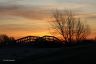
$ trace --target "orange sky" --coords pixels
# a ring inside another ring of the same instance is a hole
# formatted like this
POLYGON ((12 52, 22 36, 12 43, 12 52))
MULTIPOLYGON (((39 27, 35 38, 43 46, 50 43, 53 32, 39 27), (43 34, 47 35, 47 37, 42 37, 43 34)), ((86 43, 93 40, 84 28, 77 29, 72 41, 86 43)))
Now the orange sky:
POLYGON ((91 28, 92 34, 91 33, 90 38, 93 38, 95 36, 96 32, 96 7, 95 9, 96 5, 96 0, 0 0, 0 34, 8 34, 6 35, 12 36, 16 38, 18 38, 29 35, 43 36, 44 35, 50 35, 50 34, 49 30, 50 26, 48 22, 48 21, 50 18, 52 11, 56 9, 56 8, 61 10, 66 9, 70 9, 76 13, 81 19, 83 21, 87 20, 87 24, 89 24, 91 28))

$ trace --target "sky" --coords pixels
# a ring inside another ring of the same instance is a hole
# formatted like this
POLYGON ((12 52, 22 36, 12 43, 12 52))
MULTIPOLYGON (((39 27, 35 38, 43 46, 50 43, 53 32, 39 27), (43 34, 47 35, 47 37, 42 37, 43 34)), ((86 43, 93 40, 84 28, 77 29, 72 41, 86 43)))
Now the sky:
POLYGON ((25 36, 32 35, 41 36, 46 35, 50 35, 49 29, 50 31, 50 26, 48 22, 52 13, 52 10, 58 9, 62 10, 66 9, 70 9, 80 16, 81 20, 84 21, 86 20, 87 24, 89 24, 92 32, 91 37, 93 37, 96 33, 96 7, 95 9, 96 5, 96 0, 0 0, 0 34, 6 34, 10 36, 14 36, 15 38, 19 38, 25 36))

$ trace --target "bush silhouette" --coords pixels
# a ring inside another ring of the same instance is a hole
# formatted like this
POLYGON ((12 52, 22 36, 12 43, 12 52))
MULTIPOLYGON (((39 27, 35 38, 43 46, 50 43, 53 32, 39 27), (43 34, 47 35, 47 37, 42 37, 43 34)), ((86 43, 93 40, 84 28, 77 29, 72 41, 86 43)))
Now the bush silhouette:
POLYGON ((49 46, 46 40, 41 37, 37 39, 36 40, 34 44, 35 47, 44 48, 45 47, 49 47, 49 46))
POLYGON ((7 35, 0 35, 0 46, 12 46, 16 44, 15 41, 16 40, 12 37, 8 37, 7 35))

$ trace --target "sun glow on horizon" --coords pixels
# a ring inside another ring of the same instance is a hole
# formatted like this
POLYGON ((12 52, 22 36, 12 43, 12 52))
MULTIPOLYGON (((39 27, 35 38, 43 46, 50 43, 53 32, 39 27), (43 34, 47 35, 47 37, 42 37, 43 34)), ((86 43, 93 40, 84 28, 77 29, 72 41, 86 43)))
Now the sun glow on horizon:
MULTIPOLYGON (((53 11, 57 9, 61 10, 62 12, 65 8, 70 9, 74 12, 76 12, 77 15, 82 19, 86 19, 86 20, 90 26, 91 28, 92 34, 87 38, 94 38, 96 34, 95 35, 96 31, 96 7, 95 9, 96 5, 96 1, 94 0, 45 0, 47 1, 43 0, 42 1, 40 0, 19 0, 21 1, 17 0, 15 1, 7 0, 0 0, 0 34, 5 34, 9 36, 15 37, 16 39, 22 37, 30 35, 37 36, 51 35, 48 29, 50 28, 49 25, 48 21, 50 20, 50 17, 53 11)), ((56 35, 57 37, 59 36, 57 35, 56 35)))

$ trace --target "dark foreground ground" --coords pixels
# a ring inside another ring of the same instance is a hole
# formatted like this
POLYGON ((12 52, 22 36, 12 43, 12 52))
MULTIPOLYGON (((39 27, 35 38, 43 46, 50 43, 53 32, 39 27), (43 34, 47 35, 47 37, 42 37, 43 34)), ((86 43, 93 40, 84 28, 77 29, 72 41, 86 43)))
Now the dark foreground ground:
POLYGON ((68 63, 75 64, 73 63, 78 64, 82 64, 80 63, 84 64, 83 63, 87 64, 88 63, 93 64, 91 63, 96 63, 96 47, 77 47, 73 48, 1 48, 0 51, 0 62, 1 62, 0 64, 3 63, 7 63, 5 62, 9 63, 20 64, 18 63, 23 64, 65 64, 63 63, 70 64, 68 63), (11 61, 12 60, 14 61, 11 61))

